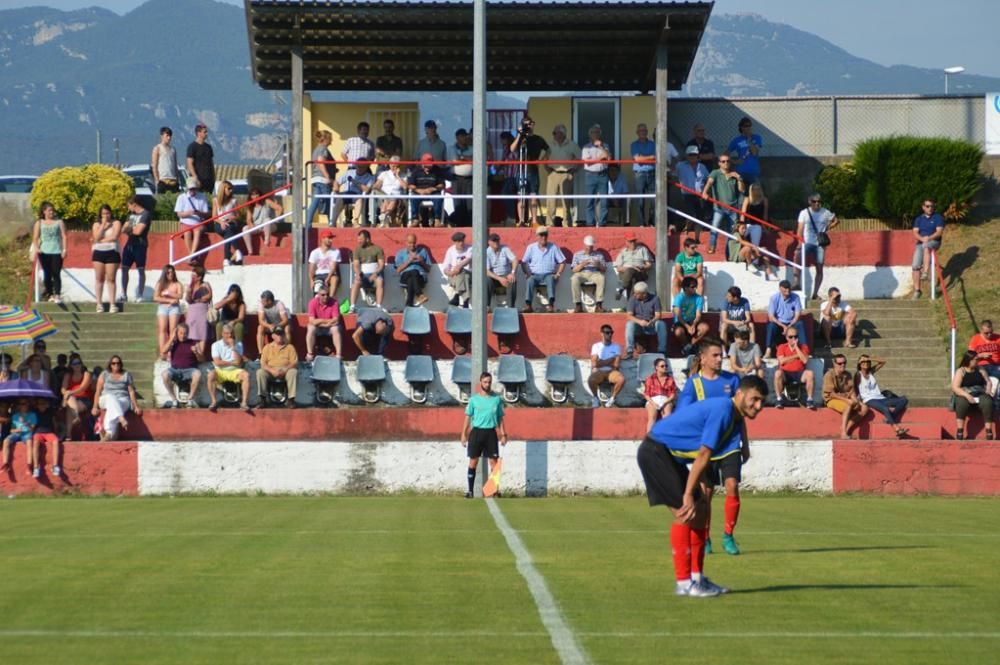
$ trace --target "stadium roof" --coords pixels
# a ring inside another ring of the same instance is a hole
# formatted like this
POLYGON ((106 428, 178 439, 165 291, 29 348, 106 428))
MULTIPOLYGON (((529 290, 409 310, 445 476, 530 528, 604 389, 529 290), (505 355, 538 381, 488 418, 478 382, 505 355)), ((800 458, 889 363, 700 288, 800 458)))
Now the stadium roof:
MULTIPOLYGON (((466 91, 472 89, 473 41, 473 6, 470 1, 403 2, 368 0, 354 2, 315 0, 245 0, 250 57, 254 79, 263 89, 289 89, 291 85, 291 51, 296 45, 302 48, 305 90, 436 91, 466 91)), ((668 89, 678 90, 686 81, 714 2, 533 2, 489 2, 487 12, 487 89, 493 91, 649 91, 655 88, 656 50, 660 43, 668 45, 668 89)))

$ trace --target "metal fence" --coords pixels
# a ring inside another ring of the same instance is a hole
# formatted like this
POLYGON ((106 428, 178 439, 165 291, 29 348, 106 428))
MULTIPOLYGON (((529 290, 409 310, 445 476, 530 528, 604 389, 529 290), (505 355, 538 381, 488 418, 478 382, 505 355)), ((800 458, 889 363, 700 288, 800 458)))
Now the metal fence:
POLYGON ((671 98, 669 102, 669 119, 672 139, 682 145, 691 138, 693 125, 703 123, 718 152, 722 151, 737 133, 738 120, 746 115, 754 121, 754 132, 761 135, 764 145, 763 156, 772 157, 852 155, 855 145, 867 139, 895 134, 962 139, 981 144, 985 141, 985 119, 984 96, 885 96, 728 98, 671 98))

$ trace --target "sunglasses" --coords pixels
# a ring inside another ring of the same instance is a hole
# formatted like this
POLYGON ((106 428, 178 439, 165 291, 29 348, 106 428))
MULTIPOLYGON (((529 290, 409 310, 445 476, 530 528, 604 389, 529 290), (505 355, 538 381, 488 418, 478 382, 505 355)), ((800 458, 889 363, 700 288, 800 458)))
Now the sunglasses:
POLYGON ((607 335, 612 335, 614 331, 610 330, 601 330, 602 334, 607 335))
POLYGON ((845 365, 847 364, 846 361, 835 361, 835 363, 833 364, 840 365, 845 365))
POLYGON ((668 366, 664 363, 659 363, 654 366, 657 368, 665 368, 668 366))
POLYGON ((790 335, 785 338, 790 340, 793 339, 798 339, 798 336, 796 335, 790 335))
POLYGON ((809 201, 811 203, 809 204, 814 204, 821 203, 822 201, 818 199, 813 199, 809 201))
POLYGON ((120 361, 111 361, 109 364, 113 366, 118 365, 122 365, 122 362, 120 361))
POLYGON ((730 160, 728 159, 720 159, 719 162, 720 164, 725 163, 729 163, 730 160))

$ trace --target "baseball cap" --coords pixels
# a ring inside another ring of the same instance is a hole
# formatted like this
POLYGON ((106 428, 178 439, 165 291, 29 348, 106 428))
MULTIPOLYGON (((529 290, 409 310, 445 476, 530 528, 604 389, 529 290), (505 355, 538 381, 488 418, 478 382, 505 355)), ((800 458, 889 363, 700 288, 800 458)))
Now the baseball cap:
POLYGON ((488 238, 489 241, 495 241, 499 242, 501 238, 500 238, 499 234, 495 233, 491 233, 488 238))
POLYGON ((537 226, 535 233, 540 236, 541 235, 548 235, 548 228, 544 226, 539 226, 538 228, 537 226))
POLYGON ((191 190, 192 189, 200 189, 200 184, 196 177, 189 177, 187 180, 187 189, 191 190))
POLYGON ((696 145, 692 145, 687 147, 685 153, 688 155, 697 155, 700 153, 699 149, 696 145))
POLYGON ((332 238, 334 237, 334 233, 331 229, 326 229, 321 232, 320 237, 323 238, 332 238))
POLYGON ((452 234, 451 239, 453 241, 464 241, 467 235, 463 232, 458 231, 452 234))
POLYGON ((626 231, 623 237, 627 240, 635 240, 638 238, 637 237, 635 233, 631 231, 626 231))
POLYGON ((430 153, 424 153, 421 157, 421 162, 433 162, 434 158, 432 154, 430 153))
POLYGON ((593 236, 591 235, 586 235, 583 240, 583 244, 587 246, 592 247, 595 245, 595 240, 593 236))

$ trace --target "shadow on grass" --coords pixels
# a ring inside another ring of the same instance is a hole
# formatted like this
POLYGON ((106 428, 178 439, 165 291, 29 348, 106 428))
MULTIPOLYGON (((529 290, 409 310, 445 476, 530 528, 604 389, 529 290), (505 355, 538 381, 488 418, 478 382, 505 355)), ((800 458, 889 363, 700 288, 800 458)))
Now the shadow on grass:
POLYGON ((741 594, 779 592, 806 590, 823 590, 834 591, 857 590, 890 590, 913 589, 952 588, 957 588, 954 584, 928 585, 904 584, 792 584, 788 585, 777 585, 746 589, 731 590, 731 595, 741 594))

